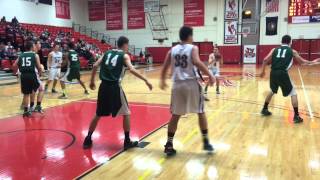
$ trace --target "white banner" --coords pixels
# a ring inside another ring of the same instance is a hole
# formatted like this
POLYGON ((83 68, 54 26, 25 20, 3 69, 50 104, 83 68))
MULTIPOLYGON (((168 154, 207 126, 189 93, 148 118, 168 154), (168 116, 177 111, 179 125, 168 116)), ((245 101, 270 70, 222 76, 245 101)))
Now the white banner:
POLYGON ((239 0, 225 0, 225 19, 228 20, 234 19, 238 19, 239 15, 239 0))
POLYGON ((224 43, 227 44, 237 44, 238 42, 237 25, 238 21, 225 21, 225 25, 224 38, 224 43))
POLYGON ((244 45, 243 48, 243 60, 244 64, 249 63, 256 63, 257 59, 257 46, 255 45, 244 45))

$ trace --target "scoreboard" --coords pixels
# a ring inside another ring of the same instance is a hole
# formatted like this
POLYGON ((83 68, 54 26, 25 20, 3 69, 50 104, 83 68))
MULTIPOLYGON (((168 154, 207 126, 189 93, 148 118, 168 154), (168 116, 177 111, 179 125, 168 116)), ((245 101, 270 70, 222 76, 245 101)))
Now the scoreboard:
POLYGON ((320 22, 320 0, 289 0, 288 17, 288 22, 291 23, 297 24, 300 23, 309 23, 320 22))

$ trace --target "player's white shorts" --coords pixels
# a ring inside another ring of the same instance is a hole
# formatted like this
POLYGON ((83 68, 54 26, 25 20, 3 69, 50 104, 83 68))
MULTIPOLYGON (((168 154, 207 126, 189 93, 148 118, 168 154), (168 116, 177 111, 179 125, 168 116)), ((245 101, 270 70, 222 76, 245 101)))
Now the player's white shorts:
POLYGON ((171 99, 171 113, 175 115, 184 115, 190 113, 204 113, 204 95, 202 89, 202 88, 196 79, 193 80, 177 81, 173 84, 171 99))
POLYGON ((49 71, 49 75, 48 79, 52 81, 53 80, 58 80, 60 77, 61 72, 61 68, 50 68, 49 71))
POLYGON ((214 67, 210 69, 211 72, 213 76, 218 77, 220 76, 220 70, 216 67, 214 67))

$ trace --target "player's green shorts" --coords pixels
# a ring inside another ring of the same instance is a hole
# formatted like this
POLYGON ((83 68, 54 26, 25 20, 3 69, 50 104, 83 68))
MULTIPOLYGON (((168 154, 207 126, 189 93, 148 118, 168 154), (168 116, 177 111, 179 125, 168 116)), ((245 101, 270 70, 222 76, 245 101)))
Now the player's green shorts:
POLYGON ((285 97, 290 95, 292 93, 293 89, 294 88, 289 76, 288 72, 283 70, 272 70, 270 74, 270 87, 272 91, 272 92, 276 94, 278 91, 279 87, 281 88, 283 96, 285 97))
POLYGON ((72 68, 68 69, 64 76, 63 76, 61 80, 64 81, 71 81, 75 79, 78 80, 80 79, 80 69, 76 68, 72 68))

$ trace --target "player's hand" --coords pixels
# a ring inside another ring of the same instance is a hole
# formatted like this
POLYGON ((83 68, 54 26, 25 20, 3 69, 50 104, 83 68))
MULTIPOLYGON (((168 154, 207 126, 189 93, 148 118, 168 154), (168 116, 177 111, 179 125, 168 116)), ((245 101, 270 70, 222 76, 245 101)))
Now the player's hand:
POLYGON ((165 90, 168 86, 165 81, 166 80, 161 80, 160 84, 160 88, 161 90, 165 90))
POLYGON ((90 88, 91 90, 95 90, 96 88, 95 82, 91 82, 90 84, 90 88))
POLYGON ((145 82, 151 92, 152 88, 153 90, 153 85, 149 82, 147 81, 145 82))
POLYGON ((265 71, 263 71, 260 73, 260 77, 263 78, 265 75, 265 71))
POLYGON ((214 84, 216 80, 215 77, 214 77, 211 75, 210 74, 208 83, 210 86, 214 86, 212 85, 214 84))

